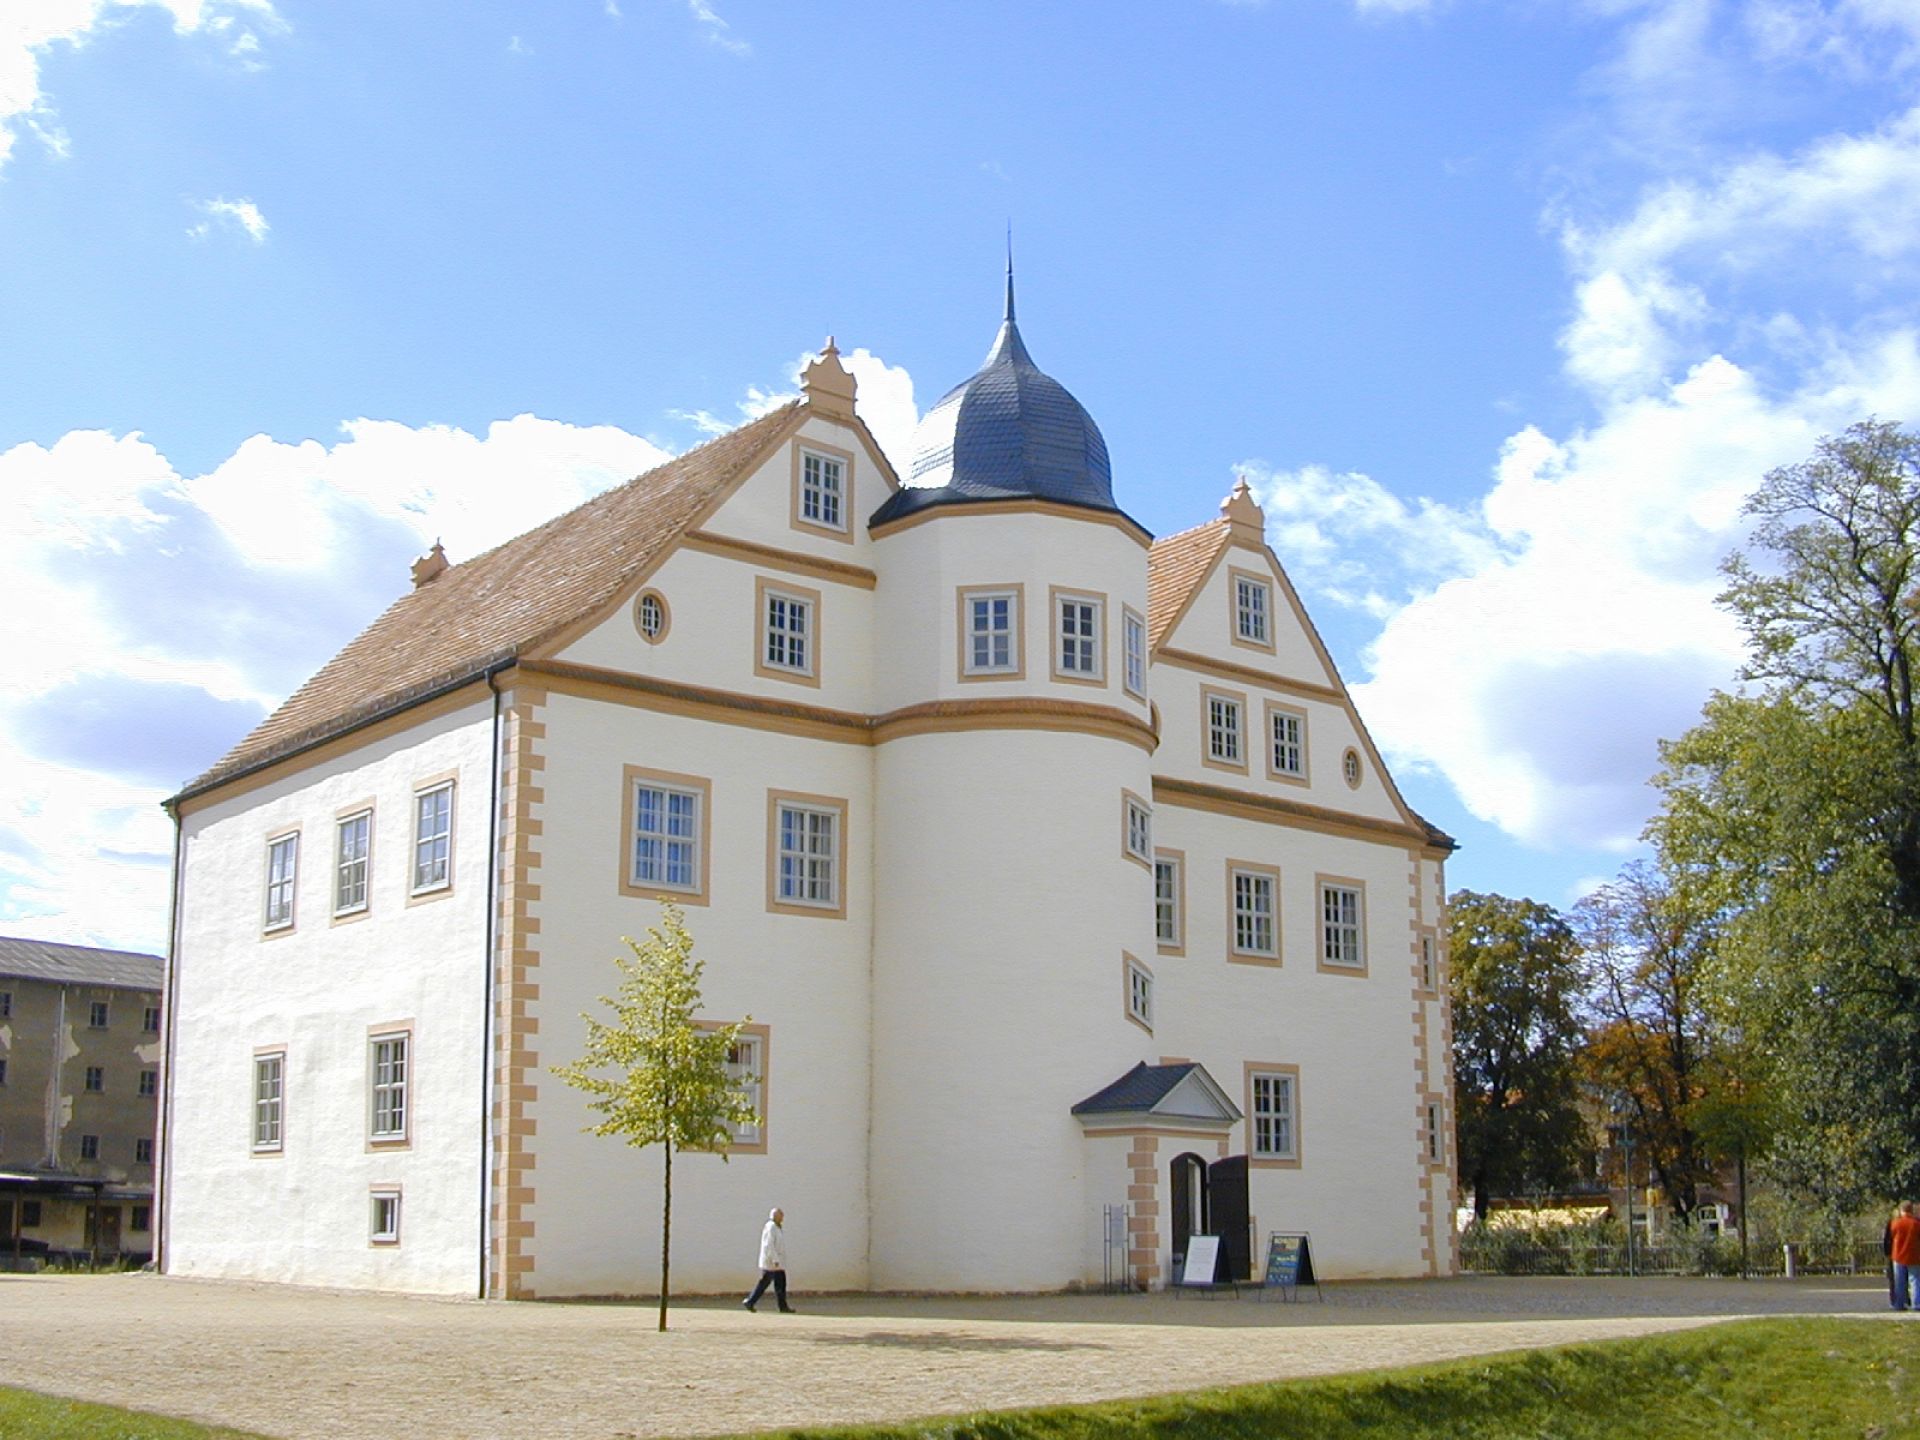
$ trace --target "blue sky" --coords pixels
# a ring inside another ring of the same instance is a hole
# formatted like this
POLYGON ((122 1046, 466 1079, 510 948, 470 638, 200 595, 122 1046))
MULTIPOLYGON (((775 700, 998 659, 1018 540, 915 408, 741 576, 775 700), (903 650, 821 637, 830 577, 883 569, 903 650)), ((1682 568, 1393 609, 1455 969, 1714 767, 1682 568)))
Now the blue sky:
POLYGON ((977 365, 997 323, 1003 227, 1014 224, 1023 329, 1039 362, 1078 394, 1107 434, 1121 503, 1158 534, 1206 520, 1240 472, 1412 803, 1465 842, 1449 880, 1565 904, 1622 863, 1647 813, 1656 737, 1681 731, 1738 664, 1738 637, 1712 604, 1718 560, 1741 539, 1740 501, 1762 474, 1859 417, 1920 421, 1920 7, 1907 0, 1279 0, 1264 3, 819 5, 683 0, 407 4, 296 0, 8 0, 0 22, 0 580, 11 662, 0 682, 0 927, 11 933, 161 948, 171 827, 157 808, 384 606, 436 536, 458 560, 775 403, 827 332, 853 357, 868 418, 898 456, 918 414, 977 365))

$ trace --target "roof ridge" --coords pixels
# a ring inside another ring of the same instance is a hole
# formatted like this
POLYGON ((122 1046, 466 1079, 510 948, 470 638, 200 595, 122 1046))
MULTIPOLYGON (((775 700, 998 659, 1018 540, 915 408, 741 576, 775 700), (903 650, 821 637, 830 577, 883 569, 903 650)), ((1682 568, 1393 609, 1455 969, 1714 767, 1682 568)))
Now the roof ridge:
POLYGON ((1173 532, 1155 539, 1152 545, 1157 546, 1191 536, 1201 531, 1231 524, 1225 517, 1216 517, 1181 531, 1173 532))

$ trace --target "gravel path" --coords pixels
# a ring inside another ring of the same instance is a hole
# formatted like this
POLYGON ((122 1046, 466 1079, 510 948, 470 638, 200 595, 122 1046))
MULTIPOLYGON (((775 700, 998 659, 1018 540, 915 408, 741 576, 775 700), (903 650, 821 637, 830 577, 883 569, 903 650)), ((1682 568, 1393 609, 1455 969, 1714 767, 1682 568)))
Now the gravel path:
POLYGON ((235 1426, 293 1440, 589 1440, 706 1434, 1101 1399, 1353 1370, 1685 1328, 1739 1315, 1820 1314, 1886 1316, 1884 1284, 1875 1277, 1778 1281, 1463 1278, 1429 1282, 1376 1282, 1328 1287, 1325 1303, 1196 1296, 1061 1296, 994 1299, 795 1296, 800 1315, 745 1314, 729 1301, 679 1304, 663 1337, 646 1304, 498 1304, 123 1275, 94 1277, 0 1275, 0 1383, 235 1426))

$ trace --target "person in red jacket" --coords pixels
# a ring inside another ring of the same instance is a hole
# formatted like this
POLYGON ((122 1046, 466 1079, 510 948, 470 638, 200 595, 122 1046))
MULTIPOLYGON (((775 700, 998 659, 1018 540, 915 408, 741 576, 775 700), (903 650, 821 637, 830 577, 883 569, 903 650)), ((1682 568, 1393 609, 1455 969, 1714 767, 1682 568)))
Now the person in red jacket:
POLYGON ((1920 1274, 1920 1218, 1916 1218, 1914 1204, 1911 1200, 1902 1202, 1890 1225, 1891 1256, 1894 1269, 1894 1292, 1897 1308, 1912 1310, 1920 1305, 1920 1274))

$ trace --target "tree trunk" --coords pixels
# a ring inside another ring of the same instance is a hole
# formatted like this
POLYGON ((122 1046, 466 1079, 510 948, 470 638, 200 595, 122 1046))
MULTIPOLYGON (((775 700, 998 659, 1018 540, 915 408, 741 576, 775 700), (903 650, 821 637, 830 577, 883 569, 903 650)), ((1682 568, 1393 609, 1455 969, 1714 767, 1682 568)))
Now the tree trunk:
POLYGON ((673 1147, 670 1140, 663 1145, 664 1155, 664 1190, 660 1294, 659 1301, 658 1330, 664 1333, 668 1327, 667 1319, 670 1266, 670 1246, 672 1187, 672 1159, 673 1147))

